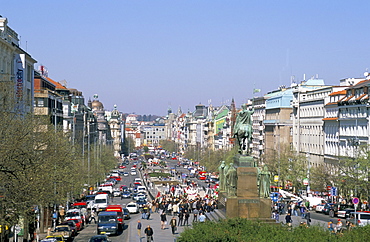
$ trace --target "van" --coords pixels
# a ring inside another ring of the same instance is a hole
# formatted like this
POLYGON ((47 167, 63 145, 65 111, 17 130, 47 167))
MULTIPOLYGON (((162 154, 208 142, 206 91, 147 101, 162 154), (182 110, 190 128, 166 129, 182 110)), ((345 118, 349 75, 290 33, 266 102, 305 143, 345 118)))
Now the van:
POLYGON ((94 207, 95 207, 97 211, 103 211, 107 208, 109 199, 108 198, 108 194, 97 194, 95 197, 94 203, 94 207))
POLYGON ((123 209, 121 206, 122 205, 108 205, 107 209, 106 207, 106 212, 117 212, 117 218, 119 225, 119 229, 122 230, 123 230, 124 226, 123 209))
POLYGON ((118 220, 117 217, 117 212, 100 212, 98 216, 97 230, 97 234, 101 234, 103 233, 108 235, 113 234, 118 234, 119 226, 118 220))
POLYGON ((350 214, 349 221, 353 224, 361 227, 370 224, 370 213, 364 212, 351 212, 350 214))

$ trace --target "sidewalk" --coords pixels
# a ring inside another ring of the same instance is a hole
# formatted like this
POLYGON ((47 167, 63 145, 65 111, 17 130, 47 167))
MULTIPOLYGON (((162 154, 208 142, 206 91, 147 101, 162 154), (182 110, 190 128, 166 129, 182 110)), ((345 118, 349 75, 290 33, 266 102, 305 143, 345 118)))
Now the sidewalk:
MULTIPOLYGON (((190 226, 181 226, 177 227, 177 231, 173 236, 171 228, 169 225, 170 219, 171 221, 172 216, 168 215, 167 218, 167 224, 164 230, 161 229, 160 214, 158 213, 152 213, 149 220, 143 219, 138 219, 141 221, 142 225, 141 233, 141 237, 140 239, 137 230, 137 220, 134 220, 130 221, 128 228, 128 242, 140 241, 141 242, 146 242, 146 237, 144 233, 145 228, 149 225, 151 226, 154 232, 153 239, 154 237, 154 241, 167 242, 172 242, 177 240, 177 238, 182 231, 187 227, 192 227, 190 226)), ((178 221, 178 217, 176 217, 177 222, 178 221)), ((192 219, 192 215, 190 218, 192 219)))

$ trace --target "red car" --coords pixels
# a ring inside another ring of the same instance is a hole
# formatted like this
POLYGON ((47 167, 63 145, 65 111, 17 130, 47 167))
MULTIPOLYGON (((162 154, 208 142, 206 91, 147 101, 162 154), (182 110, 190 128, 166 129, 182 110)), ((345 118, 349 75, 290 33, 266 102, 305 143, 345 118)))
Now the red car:
POLYGON ((110 176, 110 179, 115 179, 117 181, 121 181, 121 177, 119 176, 110 176))
POLYGON ((83 221, 80 219, 70 219, 67 221, 74 221, 76 226, 77 231, 79 231, 83 229, 83 221))
POLYGON ((119 166, 120 169, 125 169, 127 167, 124 165, 119 166))

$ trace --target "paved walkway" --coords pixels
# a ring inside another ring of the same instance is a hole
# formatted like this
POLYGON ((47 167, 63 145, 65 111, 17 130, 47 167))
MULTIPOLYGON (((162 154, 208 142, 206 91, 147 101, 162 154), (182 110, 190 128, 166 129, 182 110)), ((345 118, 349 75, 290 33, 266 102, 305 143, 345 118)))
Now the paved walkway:
MULTIPOLYGON (((127 231, 128 233, 128 242, 138 241, 142 242, 146 242, 146 237, 144 233, 145 228, 149 225, 151 226, 154 232, 153 239, 154 237, 154 241, 169 242, 176 241, 179 235, 187 226, 181 226, 177 227, 177 231, 173 236, 171 228, 169 225, 170 219, 171 221, 172 216, 167 215, 167 221, 168 223, 163 231, 161 228, 160 216, 159 213, 152 213, 149 220, 144 219, 140 219, 140 220, 142 224, 141 235, 140 239, 139 237, 137 229, 137 219, 136 221, 134 220, 130 221, 129 226, 127 231)), ((176 218, 178 222, 178 217, 176 217, 176 218)), ((192 219, 192 215, 190 218, 192 219)))

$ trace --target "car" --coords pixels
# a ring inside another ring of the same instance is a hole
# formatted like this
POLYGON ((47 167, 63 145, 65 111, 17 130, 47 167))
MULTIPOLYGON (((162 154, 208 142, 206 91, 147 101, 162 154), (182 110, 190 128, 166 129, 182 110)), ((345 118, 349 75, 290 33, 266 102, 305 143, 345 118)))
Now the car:
POLYGON ((114 190, 116 191, 113 191, 113 196, 115 197, 119 197, 121 194, 122 193, 118 190, 114 190))
POLYGON ((123 176, 129 176, 129 173, 127 172, 123 172, 123 176))
POLYGON ((321 203, 321 204, 316 205, 315 209, 315 213, 316 211, 317 213, 322 212, 323 209, 325 205, 325 203, 321 203))
POLYGON ((140 199, 146 199, 147 197, 145 193, 137 193, 137 194, 133 196, 133 200, 137 200, 136 201, 140 199))
POLYGON ((336 204, 332 203, 326 203, 323 208, 322 210, 322 214, 323 213, 330 216, 330 217, 334 217, 336 204))
POLYGON ((206 180, 206 176, 204 175, 200 175, 199 178, 199 180, 206 180))
POLYGON ((118 213, 114 211, 110 211, 108 212, 101 212, 98 214, 97 233, 98 234, 113 234, 117 235, 120 227, 119 222, 117 217, 118 215, 118 213))
POLYGON ((337 217, 344 218, 348 218, 351 212, 355 212, 355 207, 354 209, 353 205, 344 204, 340 204, 338 208, 337 215, 337 217))
POLYGON ((124 191, 129 189, 128 188, 127 185, 121 185, 119 189, 120 191, 124 191))
POLYGON ((122 164, 122 165, 119 166, 120 169, 125 169, 126 167, 126 166, 122 164))
POLYGON ((48 237, 47 235, 45 239, 54 239, 55 241, 62 242, 66 241, 62 235, 54 235, 56 236, 52 235, 49 235, 48 237))
POLYGON ((59 241, 55 238, 47 238, 40 240, 40 242, 57 242, 59 241))
POLYGON ((101 235, 95 235, 91 237, 88 241, 89 242, 109 242, 111 241, 107 235, 103 234, 101 235))
POLYGON ((139 211, 139 207, 135 202, 131 202, 127 204, 126 207, 129 211, 131 213, 138 213, 139 211))
POLYGON ((88 241, 89 242, 111 242, 111 241, 107 235, 103 234, 99 235, 95 235, 91 237, 88 241))
POLYGON ((73 236, 73 232, 70 226, 68 225, 57 225, 53 231, 51 231, 50 235, 54 236, 59 235, 64 236, 62 237, 66 240, 71 240, 73 236))
POLYGON ((361 227, 370 224, 370 213, 364 212, 351 212, 349 216, 349 221, 353 224, 361 227))
POLYGON ((68 221, 64 221, 59 225, 67 225, 71 228, 72 232, 72 236, 76 236, 77 234, 77 227, 75 222, 71 220, 66 220, 68 221))
POLYGON ((131 174, 133 176, 137 175, 137 172, 135 171, 131 171, 130 175, 131 174))
POLYGON ((124 198, 131 198, 131 192, 127 190, 125 192, 124 190, 121 194, 121 198, 123 199, 124 198))
POLYGON ((66 221, 71 221, 75 222, 77 231, 81 231, 83 228, 83 223, 82 219, 77 219, 77 218, 75 219, 69 219, 66 221))
POLYGON ((123 208, 123 218, 126 220, 131 218, 130 215, 130 213, 128 209, 127 208, 123 208))
POLYGON ((136 203, 139 207, 140 208, 144 207, 145 203, 146 205, 147 203, 146 199, 142 198, 139 198, 136 202, 136 203))

